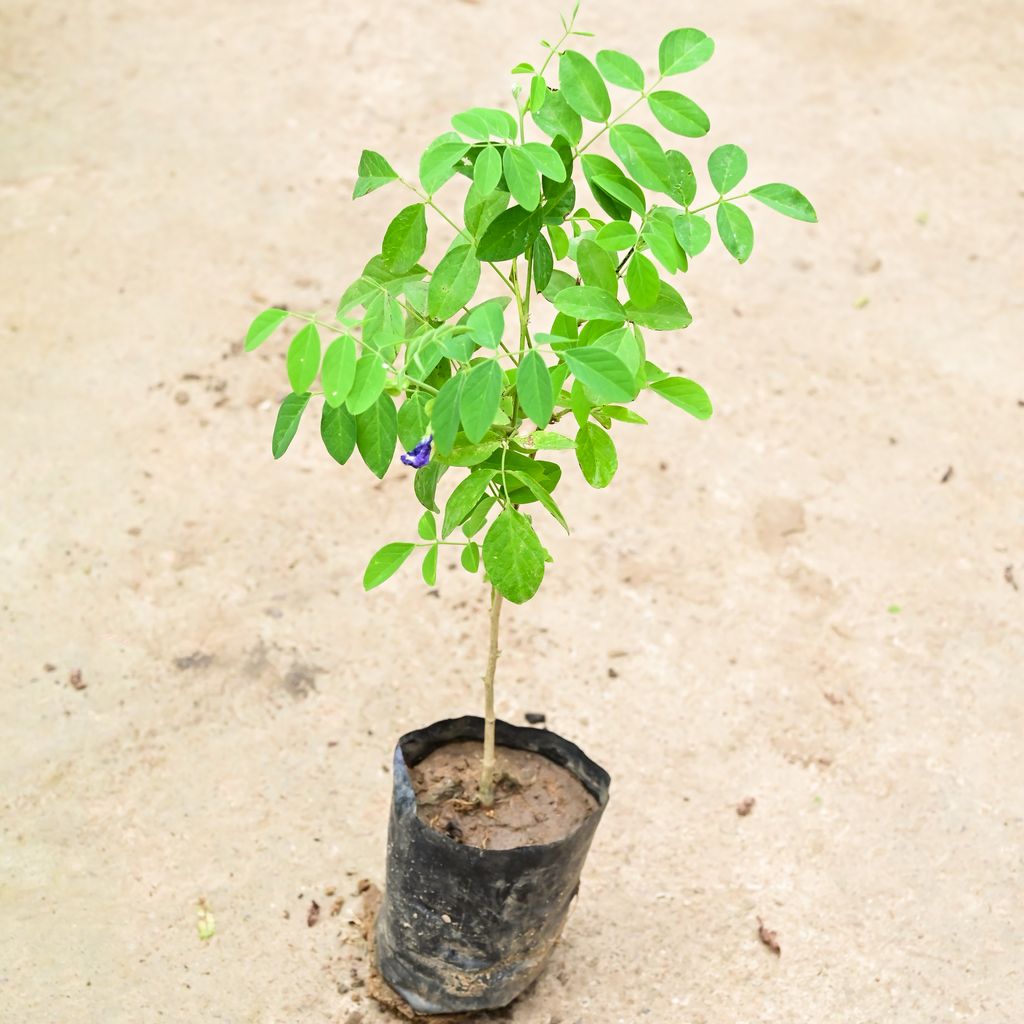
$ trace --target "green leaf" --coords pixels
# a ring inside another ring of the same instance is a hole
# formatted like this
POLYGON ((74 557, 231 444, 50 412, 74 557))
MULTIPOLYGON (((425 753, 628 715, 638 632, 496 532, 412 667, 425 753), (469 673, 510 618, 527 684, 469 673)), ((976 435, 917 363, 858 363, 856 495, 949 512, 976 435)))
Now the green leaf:
POLYGON ((435 447, 443 455, 450 453, 459 429, 460 419, 459 411, 461 394, 465 378, 465 374, 458 374, 444 383, 435 398, 431 416, 431 423, 435 447))
POLYGON ((529 520, 523 513, 511 508, 505 508, 487 531, 483 545, 483 561, 488 578, 505 599, 516 604, 522 604, 534 596, 542 583, 545 569, 545 552, 529 520))
POLYGON ((484 193, 490 193, 496 188, 502 178, 502 156, 496 147, 488 145, 481 151, 474 165, 474 183, 484 193))
POLYGON ((478 286, 481 274, 480 263, 470 245, 461 245, 453 248, 442 258, 431 278, 428 294, 428 311, 431 318, 437 320, 447 320, 472 299, 478 286))
POLYGON ((474 238, 479 238, 499 215, 508 207, 511 197, 507 191, 500 189, 484 193, 475 183, 468 190, 463 210, 465 226, 474 238))
POLYGON ((649 389, 700 420, 707 420, 712 414, 712 404, 705 390, 694 381, 679 377, 667 377, 649 384, 649 389))
POLYGON ((364 346, 378 349, 387 348, 403 338, 405 333, 405 324, 400 303, 390 294, 384 291, 379 291, 378 295, 370 301, 366 308, 366 315, 363 322, 363 336, 364 346))
POLYGON ((309 323, 298 331, 290 344, 287 355, 287 372, 293 392, 301 393, 307 390, 316 378, 320 365, 321 349, 319 333, 315 324, 309 323))
MULTIPOLYGON (((618 324, 608 321, 592 320, 580 326, 578 338, 578 346, 587 346, 592 344, 603 335, 621 328, 618 324)), ((570 342, 559 347, 559 351, 576 346, 570 342)))
POLYGON ((618 282, 615 261, 610 254, 593 240, 588 238, 582 238, 577 245, 576 260, 580 275, 585 285, 600 289, 613 295, 617 292, 618 282))
POLYGON ((645 85, 645 78, 643 70, 639 63, 631 57, 621 52, 606 49, 598 52, 596 56, 597 67, 605 79, 611 84, 634 91, 643 92, 645 85))
POLYGON ((526 447, 531 447, 537 450, 571 450, 575 448, 575 440, 553 431, 538 430, 522 439, 528 443, 526 447))
POLYGON ((480 561, 480 552, 479 547, 475 542, 471 542, 463 548, 460 560, 463 568, 468 572, 472 573, 476 573, 479 567, 480 561))
POLYGON ((309 393, 293 394, 288 395, 282 402, 279 408, 272 436, 272 453, 275 460, 281 458, 287 450, 296 433, 303 412, 311 396, 309 393))
POLYGON ((692 322, 692 318, 682 298, 674 288, 662 280, 659 284, 659 293, 657 299, 650 307, 638 308, 631 303, 626 306, 627 318, 639 325, 661 331, 685 328, 692 322))
POLYGON ((446 504, 441 533, 442 538, 446 538, 456 529, 464 523, 486 492, 488 486, 495 475, 495 471, 491 469, 476 469, 467 476, 456 486, 446 504))
POLYGON ((542 76, 535 74, 531 80, 528 104, 531 111, 538 111, 542 108, 547 97, 548 91, 546 83, 542 76))
POLYGON ((567 233, 561 226, 553 225, 548 227, 548 232, 554 252, 555 259, 560 261, 566 258, 569 252, 569 242, 567 233))
POLYGON ((257 348, 272 335, 288 315, 287 310, 276 308, 271 308, 262 312, 254 319, 247 332, 245 344, 245 351, 252 351, 257 348))
POLYGON ((384 157, 373 151, 363 150, 358 167, 358 178, 354 189, 353 198, 357 199, 370 193, 394 180, 398 179, 398 175, 384 157))
MULTIPOLYGON (((549 492, 553 492, 557 486, 562 474, 561 468, 556 462, 530 457, 514 450, 505 453, 497 452, 486 465, 499 471, 503 469, 507 471, 514 470, 532 475, 549 492)), ((519 486, 514 486, 509 489, 509 494, 518 497, 521 493, 519 486)), ((530 501, 532 497, 523 496, 522 502, 530 501)), ((513 504, 519 503, 513 498, 513 504)))
POLYGON ((447 134, 440 137, 428 146, 421 159, 419 167, 420 180, 427 194, 432 195, 444 184, 457 173, 455 165, 463 158, 470 148, 469 144, 462 141, 455 134, 447 134))
POLYGON ((524 357, 518 368, 516 388, 520 404, 525 414, 539 427, 544 427, 549 423, 554 407, 554 397, 549 372, 542 356, 535 349, 531 349, 524 357))
POLYGON ((458 435, 449 455, 439 457, 452 466, 463 467, 472 467, 484 462, 501 445, 498 437, 493 431, 489 431, 479 443, 470 442, 464 433, 458 435))
POLYGON ((446 472, 448 467, 438 460, 433 460, 425 466, 417 470, 414 475, 414 492, 420 504, 428 510, 436 513, 440 512, 435 499, 438 482, 441 476, 446 472))
POLYGON ((604 333, 592 343, 595 347, 607 350, 619 359, 629 371, 631 378, 630 382, 631 398, 635 396, 637 389, 635 382, 642 363, 641 349, 633 329, 629 327, 625 327, 604 333))
MULTIPOLYGON (((596 182, 597 177, 610 177, 620 183, 628 182, 622 170, 611 159, 592 153, 585 153, 580 160, 587 183, 600 207, 614 219, 628 220, 634 203, 624 203, 620 201, 596 182)), ((578 230, 578 225, 574 225, 574 230, 578 230)))
POLYGON ((804 195, 792 186, 781 183, 771 183, 751 189, 750 195, 768 207, 796 220, 812 223, 817 223, 817 216, 813 206, 804 195))
POLYGON ((596 67, 583 54, 567 49, 560 55, 559 66, 559 82, 561 92, 570 107, 587 120, 600 123, 606 122, 611 114, 611 102, 606 85, 596 67))
POLYGON ((437 331, 435 337, 436 342, 445 356, 451 360, 458 362, 466 362, 470 360, 476 347, 473 336, 463 330, 457 331, 451 324, 441 326, 437 331))
POLYGON ((581 426, 576 439, 576 454, 578 463, 585 479, 590 486, 599 489, 609 486, 617 470, 617 455, 614 443, 609 434, 596 424, 588 422, 581 426))
POLYGON ((705 250, 711 239, 711 227, 703 216, 692 214, 681 214, 675 219, 673 227, 676 238, 680 245, 690 258, 695 257, 705 250))
POLYGON ((595 176, 591 184, 607 194, 642 218, 646 212, 646 200, 643 192, 638 186, 623 175, 615 176, 600 174, 595 176))
POLYGON ((468 538, 474 536, 485 524, 488 516, 497 499, 488 494, 475 508, 462 527, 463 534, 468 538))
POLYGON ((586 390, 581 382, 577 380, 572 383, 570 394, 570 407, 579 426, 583 426, 588 422, 591 410, 594 408, 594 404, 587 396, 586 390))
POLYGON ((671 275, 685 265, 685 256, 680 248, 674 233, 672 223, 665 218, 652 216, 644 225, 641 235, 649 247, 652 254, 671 275))
MULTIPOLYGON (((549 374, 551 379, 553 391, 555 395, 560 395, 566 380, 569 375, 569 368, 561 361, 554 366, 550 368, 549 374)), ((575 321, 567 317, 561 313, 556 319, 565 319, 574 329, 578 327, 575 321)))
POLYGON ((527 62, 520 62, 511 70, 511 74, 515 75, 522 74, 535 74, 536 70, 532 64, 527 62))
POLYGON ((649 422, 643 417, 629 409, 619 406, 607 405, 600 408, 600 411, 610 419, 627 423, 641 425, 645 425, 649 422))
POLYGON ((568 314, 579 320, 603 320, 619 322, 625 319, 625 314, 622 306, 612 294, 599 288, 587 286, 575 286, 559 292, 553 303, 558 311, 568 314))
POLYGON ((504 299, 493 299, 486 301, 473 309, 469 314, 466 321, 472 332, 471 336, 477 345, 492 349, 497 349, 502 339, 505 327, 504 314, 504 299))
POLYGON ((752 252, 754 241, 753 226, 747 214, 739 207, 731 203, 723 202, 718 205, 717 218, 717 225, 719 237, 728 251, 741 264, 748 260, 752 252))
POLYGON ((391 543, 383 547, 372 556, 364 573, 363 582, 364 589, 368 591, 380 585, 390 578, 402 565, 415 549, 415 544, 409 543, 391 543))
POLYGON ((368 468, 379 478, 383 478, 389 467, 394 455, 397 440, 397 415, 394 402, 388 394, 381 394, 374 404, 357 416, 357 443, 359 451, 368 468))
POLYGON ((412 380, 424 382, 428 379, 444 357, 444 351, 436 333, 430 332, 418 336, 410 341, 407 348, 405 360, 405 371, 412 380))
POLYGON ((668 159, 670 176, 669 180, 670 190, 668 194, 678 203, 683 206, 689 206, 695 198, 697 185, 696 177, 689 159, 682 153, 676 150, 669 150, 665 152, 668 159))
POLYGON ((578 145, 582 137, 582 121, 579 114, 571 107, 560 91, 549 89, 541 110, 533 110, 531 115, 538 128, 552 139, 562 135, 571 145, 578 145))
POLYGON ((438 556, 440 547, 436 544, 427 549, 422 565, 422 577, 424 581, 428 586, 432 587, 436 586, 438 556))
POLYGON ((382 245, 382 257, 385 264, 390 270, 398 274, 405 273, 416 264, 425 251, 427 236, 427 227, 424 204, 420 203, 407 207, 397 214, 386 231, 382 245))
POLYGON ((500 262, 513 259, 527 251, 540 231, 542 224, 541 210, 529 211, 520 206, 514 206, 500 214, 492 221, 480 240, 477 253, 479 260, 489 262, 500 262))
POLYGON ((745 153, 740 147, 730 144, 726 144, 715 149, 708 158, 708 170, 712 183, 719 193, 723 195, 737 186, 746 174, 748 166, 748 161, 745 153))
POLYGON ((529 491, 534 497, 551 515, 563 528, 567 534, 571 532, 561 511, 549 492, 545 489, 541 483, 532 476, 524 472, 516 471, 510 471, 507 475, 517 481, 529 491))
POLYGON ((595 240, 597 245, 610 252, 618 252, 627 250, 636 244, 638 236, 635 227, 624 221, 613 221, 598 230, 595 240))
POLYGON ((657 191, 668 192, 670 172, 667 158, 663 149, 654 136, 639 126, 619 124, 612 127, 609 134, 611 147, 622 162, 626 169, 639 185, 657 191))
POLYGON ((526 153, 513 146, 507 146, 504 153, 503 164, 506 181, 513 197, 525 210, 534 211, 540 203, 541 189, 539 173, 534 163, 526 153))
POLYGON ((329 345, 324 355, 321 370, 321 379, 324 389, 326 402, 329 406, 337 408, 345 402, 354 383, 357 360, 356 342, 350 335, 340 335, 329 345))
POLYGON ((343 406, 333 407, 325 403, 323 408, 320 423, 321 438, 327 451, 336 462, 344 466, 352 454, 356 444, 357 432, 356 420, 348 409, 343 406))
POLYGON ((487 108, 474 108, 452 117, 451 122, 456 131, 468 138, 479 141, 488 141, 492 136, 500 139, 514 140, 518 130, 517 120, 510 114, 497 109, 487 108))
POLYGON ((416 392, 403 403, 398 412, 398 434, 400 443, 405 451, 410 451, 417 445, 429 434, 430 426, 430 417, 427 409, 428 397, 422 392, 416 392))
POLYGON ((659 68, 663 76, 669 76, 694 70, 708 61, 714 53, 714 41, 703 32, 694 28, 672 30, 662 41, 659 50, 659 68))
POLYGON ((428 510, 423 513, 419 521, 417 529, 419 537, 424 540, 433 540, 437 539, 437 531, 436 522, 432 513, 428 510))
POLYGON ((639 309, 649 308, 658 299, 660 280, 657 269, 652 262, 640 253, 634 253, 630 260, 625 277, 626 288, 633 306, 639 309))
POLYGON ((565 350, 562 357, 576 378, 599 400, 605 402, 629 402, 636 396, 634 374, 616 355, 604 348, 595 345, 565 350))
POLYGON ((503 375, 500 365, 494 359, 489 359, 474 366, 467 375, 460 399, 460 415, 465 435, 474 443, 479 442, 487 432, 494 420, 500 404, 503 384, 503 375))
MULTIPOLYGON (((546 225, 562 224, 570 215, 575 204, 576 196, 575 184, 571 178, 562 183, 555 182, 545 177, 542 182, 545 199, 541 207, 542 221, 546 225)), ((560 143, 565 140, 555 140, 560 143)))
POLYGON ((527 142, 518 147, 518 151, 526 155, 539 173, 557 183, 565 182, 567 177, 566 167, 558 153, 555 149, 546 143, 534 142, 527 142))
POLYGON ((706 113, 695 103, 687 97, 674 91, 660 91, 649 94, 648 101, 651 111, 662 126, 674 133, 685 137, 696 138, 703 137, 710 129, 710 121, 706 113))
POLYGON ((365 306, 378 292, 377 282, 364 275, 350 285, 345 291, 339 301, 336 312, 337 319, 341 319, 358 306, 365 306))
POLYGON ((554 261, 551 249, 543 235, 539 234, 535 240, 533 248, 533 265, 534 287, 538 293, 542 293, 550 282, 554 267, 554 261))
POLYGON ((360 357, 356 364, 353 383, 347 398, 346 403, 350 411, 357 416, 373 405, 381 394, 386 383, 387 371, 379 356, 375 353, 366 353, 360 357))
POLYGON ((555 297, 563 290, 575 286, 575 278, 564 271, 556 268, 552 271, 551 279, 543 294, 550 302, 554 302, 555 297))

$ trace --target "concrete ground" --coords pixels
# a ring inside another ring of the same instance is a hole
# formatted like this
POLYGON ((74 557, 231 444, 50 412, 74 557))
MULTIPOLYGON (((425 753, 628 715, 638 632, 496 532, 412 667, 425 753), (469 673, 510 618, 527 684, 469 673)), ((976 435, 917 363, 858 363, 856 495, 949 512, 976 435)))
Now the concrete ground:
MULTIPOLYGON (((941 1024, 1024 1020, 1024 713, 1024 373, 1021 17, 1012 0, 877 3, 747 0, 677 11, 652 1, 589 0, 583 23, 651 68, 663 32, 693 21, 718 39, 716 60, 680 85, 711 112, 713 136, 686 148, 697 160, 723 140, 743 144, 758 180, 793 180, 815 201, 822 221, 814 230, 757 209, 755 256, 739 269, 720 251, 704 258, 682 284, 696 324, 656 343, 657 358, 706 384, 718 413, 705 425, 652 398, 649 429, 619 428, 621 473, 600 495, 569 472, 559 499, 575 533, 544 533, 556 560, 540 598, 508 614, 498 711, 512 722, 538 710, 613 773, 613 798, 589 860, 579 905, 547 974, 505 1018, 520 1024, 941 1024), (758 940, 758 918, 779 937, 780 957, 758 940)), ((402 730, 477 708, 486 629, 482 586, 442 564, 439 600, 409 572, 366 597, 359 576, 372 550, 413 533, 417 513, 406 475, 335 467, 308 423, 286 460, 271 462, 268 439, 284 380, 280 343, 243 358, 239 345, 251 315, 270 303, 329 311, 405 198, 392 190, 349 203, 360 148, 379 149, 406 171, 454 110, 506 102, 509 69, 558 26, 550 3, 381 1, 373 8, 322 0, 48 3, 6 0, 2 26, 0 479, 0 1020, 5 1024, 147 1024, 159 1021, 376 1024, 387 1016, 363 995, 364 962, 354 918, 359 880, 381 881, 392 743, 402 730), (198 937, 198 900, 215 916, 214 938, 198 937)))

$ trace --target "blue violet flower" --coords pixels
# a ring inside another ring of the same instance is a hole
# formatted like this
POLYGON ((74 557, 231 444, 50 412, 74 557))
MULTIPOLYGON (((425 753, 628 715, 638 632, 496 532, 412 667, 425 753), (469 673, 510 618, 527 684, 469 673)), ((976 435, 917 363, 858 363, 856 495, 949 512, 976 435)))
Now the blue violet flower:
POLYGON ((410 451, 400 456, 401 462, 406 465, 414 468, 419 469, 427 465, 431 458, 432 440, 432 435, 417 445, 410 451))

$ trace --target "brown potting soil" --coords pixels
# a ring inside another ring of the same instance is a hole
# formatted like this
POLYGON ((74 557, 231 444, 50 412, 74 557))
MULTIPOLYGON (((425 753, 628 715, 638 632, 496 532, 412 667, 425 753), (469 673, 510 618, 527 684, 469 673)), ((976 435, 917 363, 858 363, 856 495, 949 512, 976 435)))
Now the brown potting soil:
POLYGON ((409 770, 412 784, 417 797, 419 817, 433 828, 459 842, 486 849, 506 849, 550 843, 568 836, 597 808, 597 801, 569 771, 535 752, 500 747, 496 749, 495 798, 492 807, 484 808, 477 800, 483 744, 477 741, 461 741, 441 746, 409 770))

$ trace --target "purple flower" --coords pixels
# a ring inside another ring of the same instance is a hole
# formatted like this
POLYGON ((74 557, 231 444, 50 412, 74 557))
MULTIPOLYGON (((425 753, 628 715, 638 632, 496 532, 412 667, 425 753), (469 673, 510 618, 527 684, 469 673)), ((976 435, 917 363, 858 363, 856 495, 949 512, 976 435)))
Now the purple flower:
POLYGON ((427 465, 431 458, 432 440, 432 435, 417 445, 410 451, 400 457, 402 463, 415 469, 419 469, 427 465))

